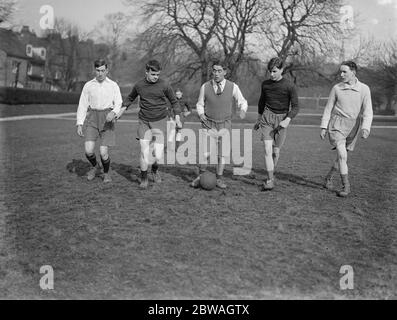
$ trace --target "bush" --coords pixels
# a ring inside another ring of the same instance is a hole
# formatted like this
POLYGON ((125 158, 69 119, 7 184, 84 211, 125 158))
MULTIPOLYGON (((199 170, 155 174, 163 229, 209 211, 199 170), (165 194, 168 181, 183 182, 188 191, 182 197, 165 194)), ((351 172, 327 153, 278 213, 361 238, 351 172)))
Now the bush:
POLYGON ((59 92, 53 91, 35 90, 18 88, 4 87, 0 87, 0 103, 9 104, 13 105, 14 104, 78 104, 80 95, 80 93, 72 92, 59 92))

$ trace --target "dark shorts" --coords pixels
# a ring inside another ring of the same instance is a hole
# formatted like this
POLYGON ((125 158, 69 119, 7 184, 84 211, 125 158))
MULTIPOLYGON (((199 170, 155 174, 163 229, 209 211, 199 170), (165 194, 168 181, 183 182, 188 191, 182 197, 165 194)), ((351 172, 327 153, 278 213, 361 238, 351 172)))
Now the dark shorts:
POLYGON ((148 122, 141 119, 139 119, 138 127, 137 132, 137 139, 142 140, 147 140, 152 142, 156 142, 162 144, 164 144, 167 136, 167 122, 168 118, 164 118, 164 119, 158 121, 152 122, 148 122))
POLYGON ((358 137, 361 126, 362 119, 360 117, 356 119, 351 119, 343 117, 338 114, 331 115, 331 118, 328 127, 329 140, 332 146, 336 148, 337 146, 341 144, 345 145, 347 150, 353 151, 358 137))
POLYGON ((265 107, 260 124, 261 140, 263 141, 267 140, 273 141, 273 145, 278 148, 281 148, 284 144, 286 139, 287 133, 287 128, 279 128, 280 122, 286 118, 286 114, 278 114, 274 113, 265 107))
POLYGON ((90 110, 87 115, 85 126, 86 127, 85 132, 85 141, 89 141, 96 142, 99 138, 101 146, 116 146, 115 126, 115 122, 106 122, 106 116, 111 110, 90 110))

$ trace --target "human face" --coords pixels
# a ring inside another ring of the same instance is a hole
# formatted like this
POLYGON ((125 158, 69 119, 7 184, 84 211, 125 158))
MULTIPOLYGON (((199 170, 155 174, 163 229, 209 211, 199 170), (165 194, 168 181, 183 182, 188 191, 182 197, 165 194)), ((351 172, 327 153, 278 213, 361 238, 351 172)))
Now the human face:
POLYGON ((104 65, 96 68, 95 67, 96 80, 99 82, 103 82, 105 79, 108 73, 108 70, 106 66, 104 65))
POLYGON ((177 99, 181 99, 183 94, 182 93, 181 91, 176 91, 175 94, 177 99))
POLYGON ((270 73, 270 77, 272 81, 278 81, 282 79, 283 68, 273 67, 273 68, 270 73))
POLYGON ((349 66, 345 65, 342 65, 340 68, 340 75, 342 79, 343 82, 348 83, 353 83, 356 76, 354 71, 351 70, 349 66))
POLYGON ((148 70, 150 71, 146 71, 146 78, 148 82, 152 83, 156 83, 158 81, 160 73, 160 71, 156 71, 148 70))
POLYGON ((212 72, 214 81, 218 83, 223 81, 225 77, 226 73, 226 71, 222 66, 214 65, 212 69, 212 72))

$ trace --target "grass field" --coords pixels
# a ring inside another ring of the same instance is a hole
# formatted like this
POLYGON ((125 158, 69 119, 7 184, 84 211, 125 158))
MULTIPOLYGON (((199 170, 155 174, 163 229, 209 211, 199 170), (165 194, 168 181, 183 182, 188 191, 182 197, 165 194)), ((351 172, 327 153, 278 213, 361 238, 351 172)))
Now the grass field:
MULTIPOLYGON (((187 187, 196 174, 193 166, 170 165, 161 167, 163 182, 159 185, 151 185, 147 191, 140 191, 137 182, 139 151, 135 137, 136 123, 122 122, 118 124, 117 147, 111 150, 113 183, 104 185, 99 178, 89 183, 84 176, 89 168, 83 153, 83 142, 75 133, 74 121, 66 117, 58 119, 40 119, 0 122, 0 298, 5 299, 128 299, 365 299, 397 299, 397 196, 397 129, 374 129, 368 141, 361 140, 349 159, 352 193, 348 199, 338 198, 335 193, 322 188, 322 182, 334 156, 328 142, 322 142, 318 136, 318 127, 291 127, 276 175, 276 190, 264 193, 260 187, 264 175, 261 143, 255 133, 253 141, 253 173, 246 177, 235 177, 230 166, 226 170, 227 190, 206 191, 187 187), (339 286, 340 267, 350 264, 354 270, 354 290, 341 291, 339 286), (55 271, 54 290, 42 291, 39 286, 42 265, 51 265, 55 271)), ((236 124, 236 128, 249 128, 251 124, 236 124)))

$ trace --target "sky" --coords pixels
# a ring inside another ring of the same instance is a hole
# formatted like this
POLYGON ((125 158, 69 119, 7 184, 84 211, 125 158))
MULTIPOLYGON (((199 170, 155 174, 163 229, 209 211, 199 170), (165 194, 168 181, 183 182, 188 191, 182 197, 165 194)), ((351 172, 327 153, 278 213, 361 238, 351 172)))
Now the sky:
MULTIPOLYGON (((91 31, 99 21, 103 18, 105 14, 120 11, 126 11, 131 9, 123 5, 123 0, 18 0, 19 4, 19 8, 14 18, 14 22, 20 25, 28 25, 40 34, 40 27, 39 22, 43 15, 40 12, 40 8, 44 5, 51 5, 54 9, 55 16, 60 17, 64 17, 80 26, 84 31, 91 31)), ((397 0, 345 0, 346 5, 350 5, 356 17, 354 24, 359 27, 361 33, 365 35, 372 35, 377 39, 386 39, 392 36, 397 38, 397 0)), ((138 0, 134 1, 139 4, 138 0)))

